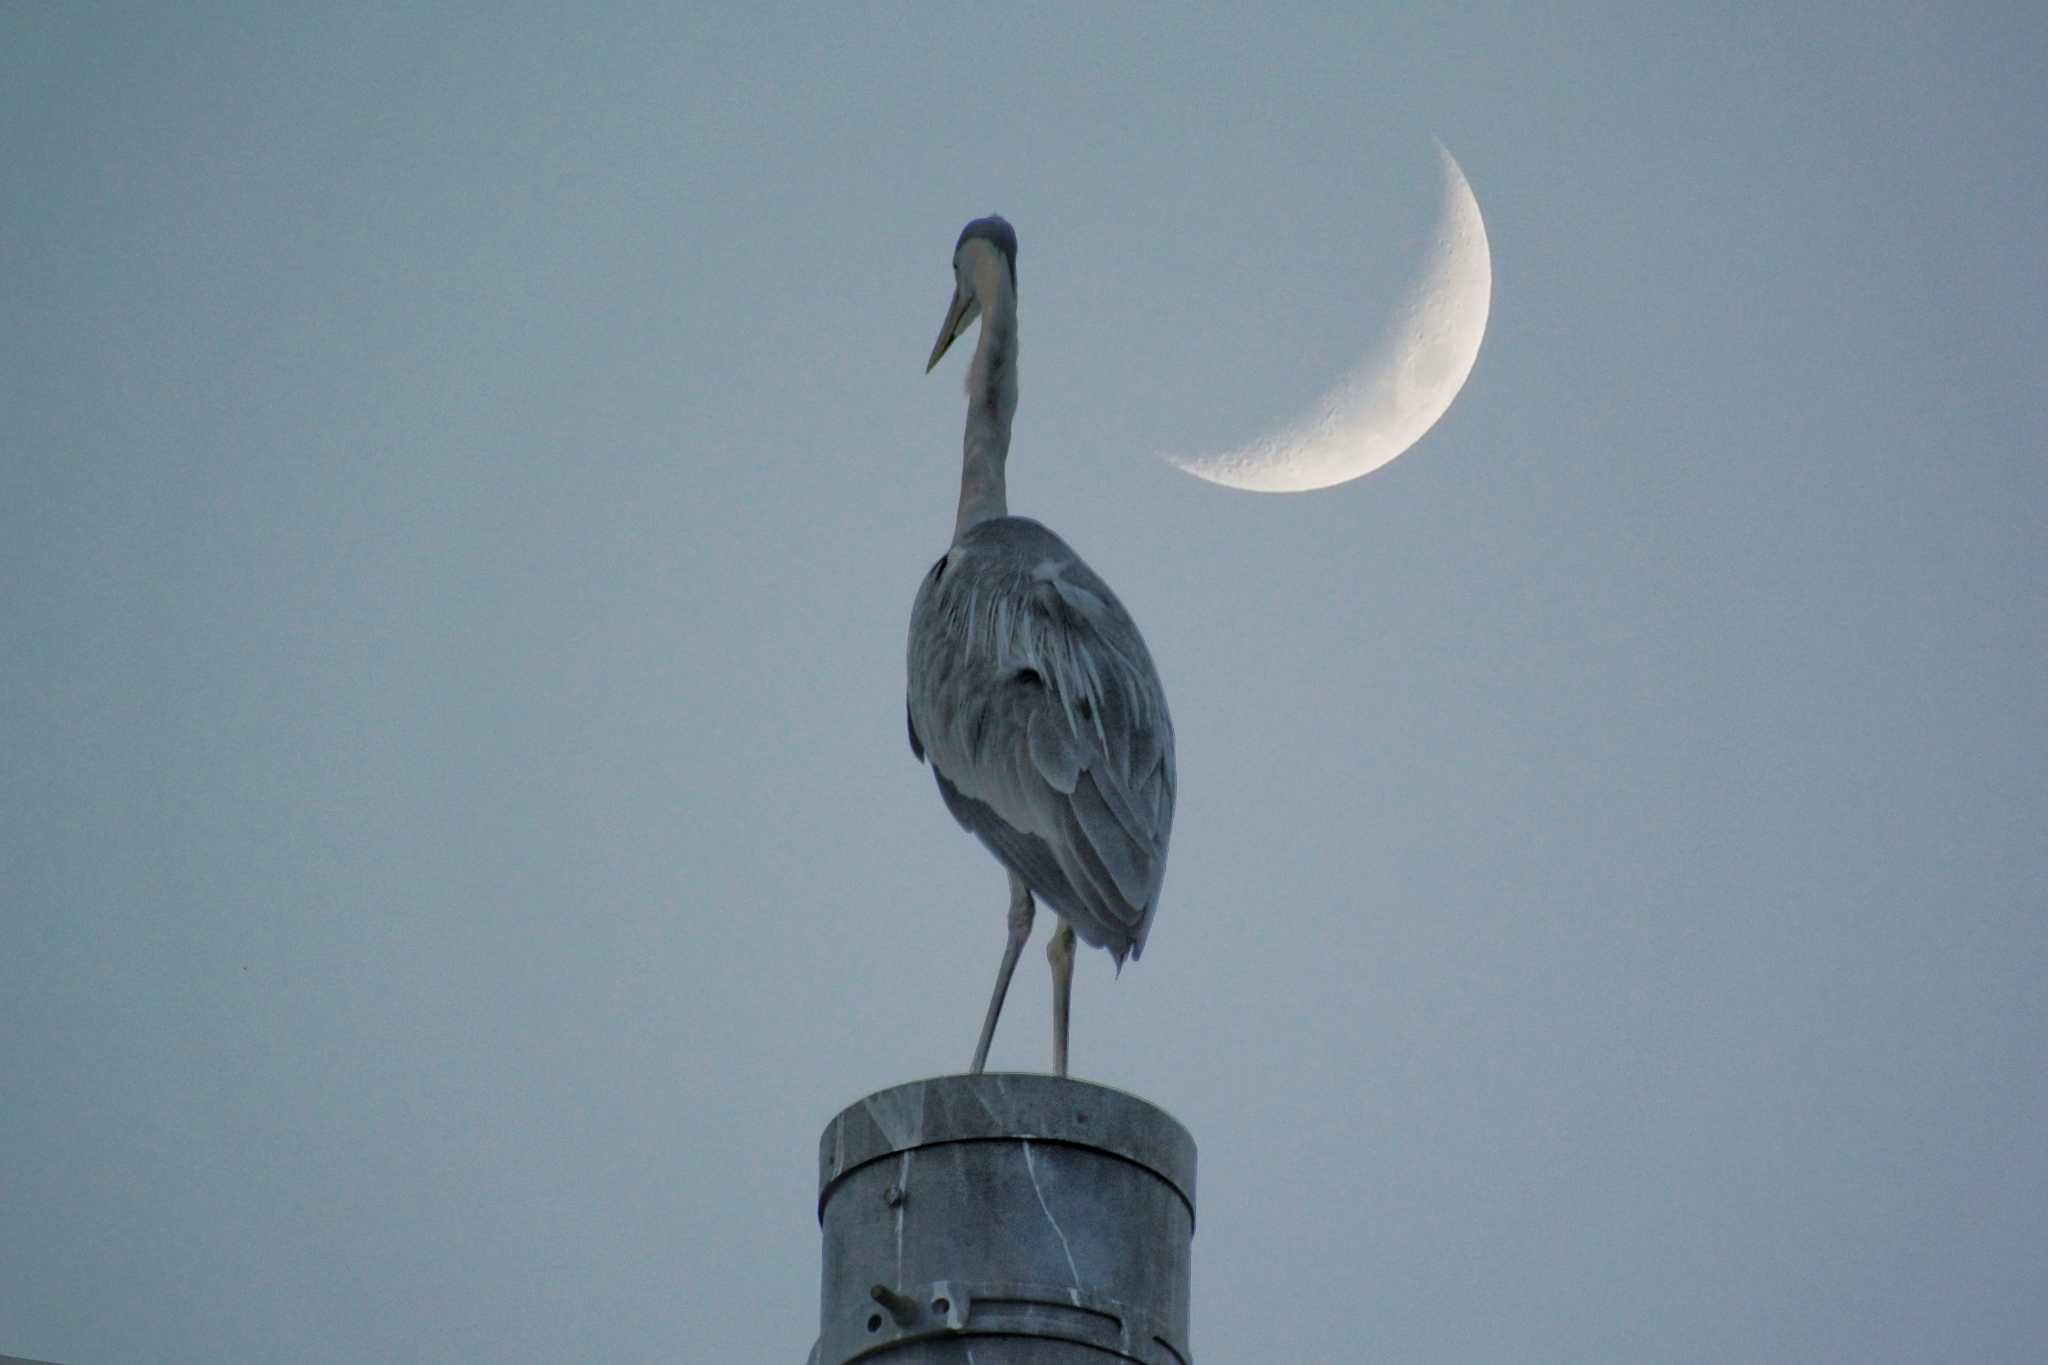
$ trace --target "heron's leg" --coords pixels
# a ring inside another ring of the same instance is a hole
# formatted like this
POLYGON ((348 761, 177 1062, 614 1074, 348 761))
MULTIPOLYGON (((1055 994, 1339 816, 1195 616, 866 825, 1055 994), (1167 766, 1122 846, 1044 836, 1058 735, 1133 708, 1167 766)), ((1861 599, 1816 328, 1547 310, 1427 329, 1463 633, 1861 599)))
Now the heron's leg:
POLYGON ((1062 917, 1058 930, 1049 939, 1046 952, 1053 976, 1053 1017, 1055 1074, 1064 1078, 1068 1072, 1068 1044, 1071 985, 1075 955, 1075 933, 1070 923, 1062 917))
POLYGON ((1028 886, 1014 873, 1010 873, 1011 898, 1008 916, 1008 939, 971 1066, 972 1074, 983 1073, 995 1029, 1011 978, 1023 947, 1030 934, 1034 917, 1034 906, 1028 886))

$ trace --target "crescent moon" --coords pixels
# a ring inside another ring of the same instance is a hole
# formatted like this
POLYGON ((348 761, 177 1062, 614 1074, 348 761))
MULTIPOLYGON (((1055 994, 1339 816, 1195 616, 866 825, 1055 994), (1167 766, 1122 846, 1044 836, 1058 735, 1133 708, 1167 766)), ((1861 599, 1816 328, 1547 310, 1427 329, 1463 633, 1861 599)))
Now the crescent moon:
POLYGON ((1237 489, 1266 492, 1305 492, 1353 480, 1379 469, 1413 446, 1451 406, 1476 362, 1490 311, 1492 277, 1489 245, 1475 195, 1453 156, 1437 143, 1444 179, 1442 203, 1424 270, 1356 371, 1319 400, 1306 418, 1282 431, 1220 455, 1166 458, 1177 467, 1200 478, 1237 489))

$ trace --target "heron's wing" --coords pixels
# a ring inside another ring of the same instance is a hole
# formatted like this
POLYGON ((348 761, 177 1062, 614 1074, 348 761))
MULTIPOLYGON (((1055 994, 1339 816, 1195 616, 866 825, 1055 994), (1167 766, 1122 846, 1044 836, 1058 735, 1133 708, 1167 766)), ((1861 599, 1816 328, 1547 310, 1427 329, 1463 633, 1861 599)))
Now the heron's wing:
POLYGON ((973 527, 927 578, 913 615, 910 649, 910 726, 936 771, 949 809, 1089 940, 1117 954, 1142 948, 1163 878, 1174 800, 1173 736, 1162 687, 1140 633, 1109 587, 1051 532, 1025 519, 1007 518, 973 527))

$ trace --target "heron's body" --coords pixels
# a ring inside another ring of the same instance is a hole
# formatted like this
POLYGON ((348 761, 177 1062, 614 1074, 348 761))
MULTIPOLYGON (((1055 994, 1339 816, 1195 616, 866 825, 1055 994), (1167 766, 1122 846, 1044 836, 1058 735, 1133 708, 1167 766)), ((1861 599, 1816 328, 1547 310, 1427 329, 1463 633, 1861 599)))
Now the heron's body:
POLYGON ((971 222, 955 250, 956 295, 931 363, 979 313, 984 325, 969 377, 960 502, 953 542, 924 578, 913 607, 908 650, 908 718, 912 751, 930 763, 948 810, 1005 866, 1011 877, 1010 938, 973 1063, 981 1070, 1016 958, 1029 932, 1035 895, 1064 921, 1047 949, 1055 975, 1055 1067, 1065 1074, 1067 1003, 1075 935, 1123 960, 1140 955, 1155 913, 1166 860, 1175 794, 1173 734, 1162 687, 1138 628, 1110 588, 1061 538, 1035 520, 1007 515, 1004 474, 1016 396, 1015 237, 999 218, 971 222))
POLYGON ((1108 586, 1056 534, 1030 519, 1003 516, 967 529, 926 576, 913 608, 910 638, 910 723, 913 748, 931 763, 941 792, 955 818, 1093 946, 1106 947, 1118 962, 1142 952, 1163 877, 1174 794, 1170 722, 1149 654, 1135 625, 1108 586))

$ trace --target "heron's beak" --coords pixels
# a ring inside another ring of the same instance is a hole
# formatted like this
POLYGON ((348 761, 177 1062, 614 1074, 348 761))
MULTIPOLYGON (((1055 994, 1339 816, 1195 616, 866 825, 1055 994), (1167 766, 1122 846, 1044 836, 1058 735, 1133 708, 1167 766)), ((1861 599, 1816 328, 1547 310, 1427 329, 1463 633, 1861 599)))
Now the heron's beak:
POLYGON ((972 296, 966 295, 957 287, 936 342, 929 358, 926 372, 930 373, 953 343, 979 313, 978 305, 972 296))

